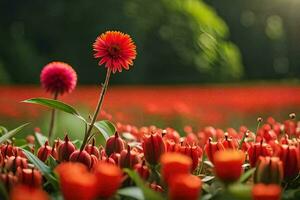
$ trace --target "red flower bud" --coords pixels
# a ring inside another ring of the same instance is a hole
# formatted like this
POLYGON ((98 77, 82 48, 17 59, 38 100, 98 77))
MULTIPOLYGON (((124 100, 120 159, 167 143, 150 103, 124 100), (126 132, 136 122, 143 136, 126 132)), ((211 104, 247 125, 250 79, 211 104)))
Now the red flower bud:
POLYGON ((190 173, 192 165, 192 159, 187 156, 183 155, 179 153, 175 153, 167 152, 168 153, 164 153, 161 157, 161 172, 165 182, 168 184, 172 181, 172 179, 175 175, 182 174, 186 174, 190 173))
POLYGON ((283 167, 282 163, 278 157, 260 157, 257 163, 257 168, 254 175, 254 179, 255 183, 274 184, 280 184, 283 178, 283 167))
POLYGON ((169 128, 167 128, 167 129, 163 131, 163 139, 166 140, 175 141, 173 142, 178 143, 180 140, 180 136, 178 132, 173 129, 169 128))
POLYGON ((45 146, 42 146, 38 149, 37 156, 41 161, 45 162, 51 154, 52 150, 52 148, 47 144, 49 144, 47 140, 44 145, 45 146))
POLYGON ((178 150, 178 152, 179 152, 191 158, 193 163, 192 166, 192 171, 194 171, 198 166, 202 156, 202 149, 199 147, 194 145, 192 146, 188 145, 188 146, 186 145, 184 146, 180 146, 178 150))
POLYGON ((23 168, 27 168, 28 166, 27 159, 23 158, 19 156, 11 156, 5 160, 5 167, 8 171, 9 170, 13 172, 16 172, 17 168, 19 167, 23 169, 23 168))
POLYGON ((195 200, 199 199, 201 188, 201 179, 196 176, 188 174, 179 174, 181 175, 176 175, 173 180, 170 184, 169 191, 169 196, 170 200, 183 200, 181 199, 195 200))
POLYGON ((91 155, 91 164, 90 169, 92 169, 96 166, 98 162, 98 158, 94 155, 91 155))
POLYGON ((115 165, 109 163, 103 162, 99 162, 95 167, 93 171, 96 177, 97 181, 97 191, 98 197, 103 198, 108 198, 112 196, 117 190, 121 185, 122 181, 122 170, 118 167, 115 165))
POLYGON ((295 135, 296 134, 296 130, 297 126, 295 121, 293 120, 286 120, 284 123, 284 129, 285 133, 291 136, 295 135))
POLYGON ((95 145, 95 139, 93 139, 92 142, 92 144, 88 144, 85 148, 85 149, 87 152, 88 153, 91 155, 94 155, 98 158, 100 158, 100 154, 99 150, 95 145))
POLYGON ((69 161, 69 158, 70 156, 75 150, 76 149, 73 143, 69 141, 68 135, 66 135, 64 139, 64 142, 59 145, 58 148, 58 160, 62 162, 63 161, 69 161))
POLYGON ((118 132, 117 131, 114 136, 109 137, 106 143, 105 150, 107 155, 109 156, 113 153, 120 153, 124 148, 125 150, 125 144, 126 144, 124 140, 119 136, 118 132))
POLYGON ((35 137, 33 135, 30 135, 26 136, 26 142, 29 144, 34 144, 35 142, 35 137))
POLYGON ((127 150, 122 150, 121 154, 120 155, 120 160, 119 164, 121 168, 133 168, 135 164, 136 164, 140 162, 140 158, 139 158, 137 153, 136 152, 131 150, 129 144, 127 147, 127 150))
POLYGON ((150 172, 149 168, 145 165, 145 161, 142 162, 144 163, 139 163, 134 166, 134 169, 140 176, 142 178, 145 180, 148 180, 150 173, 150 172))
POLYGON ((251 144, 248 150, 249 160, 251 167, 255 167, 258 159, 259 159, 260 156, 272 156, 272 147, 271 149, 270 145, 266 144, 261 141, 260 143, 251 143, 251 144))
POLYGON ((15 147, 10 144, 5 144, 7 145, 1 145, 0 149, 2 154, 4 158, 12 156, 16 156, 17 152, 16 147, 15 147))
POLYGON ((284 179, 288 180, 293 178, 299 174, 300 167, 299 152, 297 148, 295 146, 281 145, 280 158, 283 164, 284 174, 284 179))
POLYGON ((56 173, 59 175, 60 179, 60 186, 64 199, 65 200, 92 200, 96 199, 98 186, 97 188, 97 180, 94 174, 90 173, 87 169, 86 166, 80 163, 64 162, 66 163, 59 164, 55 169, 56 173))
POLYGON ((8 172, 8 173, 1 174, 0 177, 0 181, 3 183, 7 190, 9 190, 13 187, 15 186, 15 185, 18 181, 18 177, 13 174, 12 172, 8 172))
POLYGON ((81 150, 75 150, 70 156, 69 160, 72 162, 79 162, 85 165, 89 168, 90 168, 92 163, 91 158, 91 157, 85 150, 79 151, 81 150))
POLYGON ((160 157, 166 150, 165 144, 162 138, 162 136, 156 133, 152 133, 149 135, 145 135, 143 139, 143 143, 142 144, 145 158, 148 163, 152 165, 156 165, 159 161, 160 157))
POLYGON ((218 151, 224 150, 224 145, 223 147, 222 143, 218 142, 212 142, 212 138, 209 138, 209 139, 204 148, 206 154, 209 160, 213 163, 214 163, 214 154, 218 151))
POLYGON ((111 154, 111 156, 109 158, 113 159, 115 163, 115 164, 120 166, 120 154, 118 153, 115 153, 111 154))
POLYGON ((224 182, 233 182, 239 179, 240 176, 242 172, 242 166, 245 160, 245 156, 244 152, 235 150, 223 150, 225 151, 220 151, 216 152, 214 156, 214 160, 215 172, 218 178, 224 182))
POLYGON ((27 185, 31 187, 41 187, 42 185, 42 176, 40 172, 38 170, 34 169, 20 169, 19 167, 17 174, 19 178, 19 182, 23 184, 27 185))
POLYGON ((24 185, 19 185, 15 186, 10 194, 10 200, 46 200, 50 200, 49 196, 48 196, 47 192, 43 191, 43 190, 38 188, 34 188, 24 185))
POLYGON ((238 148, 238 144, 236 140, 229 137, 227 131, 224 135, 224 138, 221 143, 222 143, 223 147, 226 149, 236 149, 238 148))
POLYGON ((268 185, 262 184, 255 184, 252 190, 252 196, 253 200, 280 200, 281 196, 281 188, 279 185, 273 184, 268 185))

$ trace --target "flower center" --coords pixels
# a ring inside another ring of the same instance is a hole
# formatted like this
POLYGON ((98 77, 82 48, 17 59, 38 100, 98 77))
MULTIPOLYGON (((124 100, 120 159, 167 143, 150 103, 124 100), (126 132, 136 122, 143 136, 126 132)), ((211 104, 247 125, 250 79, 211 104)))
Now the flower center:
POLYGON ((120 47, 116 45, 113 45, 109 47, 108 50, 109 53, 111 57, 115 58, 119 56, 120 48, 120 47))

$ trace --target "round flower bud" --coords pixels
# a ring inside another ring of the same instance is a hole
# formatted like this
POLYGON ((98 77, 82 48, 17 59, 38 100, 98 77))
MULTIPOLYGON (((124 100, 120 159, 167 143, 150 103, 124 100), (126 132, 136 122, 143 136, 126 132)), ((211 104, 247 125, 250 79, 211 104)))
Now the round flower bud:
POLYGON ((52 148, 47 144, 49 144, 47 140, 44 145, 45 146, 42 146, 38 149, 37 156, 41 161, 45 162, 51 154, 52 150, 52 148))
POLYGON ((69 141, 68 135, 66 135, 64 139, 64 142, 59 145, 58 148, 58 160, 62 162, 63 161, 69 161, 69 158, 70 156, 75 150, 76 149, 73 143, 69 141))
POLYGON ((79 162, 87 166, 87 168, 90 168, 92 163, 91 157, 85 150, 79 151, 81 150, 76 150, 70 155, 70 159, 68 159, 72 162, 79 162))
POLYGON ((121 153, 122 150, 125 149, 125 141, 121 138, 120 137, 117 131, 113 136, 109 137, 106 143, 105 150, 105 151, 107 155, 108 156, 109 156, 113 153, 121 153))

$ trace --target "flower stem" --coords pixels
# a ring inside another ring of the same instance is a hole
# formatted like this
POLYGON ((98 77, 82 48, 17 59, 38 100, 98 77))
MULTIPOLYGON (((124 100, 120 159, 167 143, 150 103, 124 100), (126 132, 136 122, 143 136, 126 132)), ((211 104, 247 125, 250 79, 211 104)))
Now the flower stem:
MULTIPOLYGON (((50 125, 49 129, 48 138, 49 142, 50 142, 52 135, 54 127, 55 120, 56 114, 56 109, 53 108, 51 114, 50 125)), ((54 95, 53 99, 56 100, 57 100, 58 96, 58 92, 55 92, 54 95)))
POLYGON ((101 109, 103 102, 105 94, 106 93, 109 81, 111 72, 111 70, 112 69, 108 68, 104 84, 103 84, 102 88, 95 111, 91 120, 91 122, 86 133, 82 144, 80 148, 80 152, 81 151, 83 150, 90 135, 95 122, 97 118, 98 114, 101 109))

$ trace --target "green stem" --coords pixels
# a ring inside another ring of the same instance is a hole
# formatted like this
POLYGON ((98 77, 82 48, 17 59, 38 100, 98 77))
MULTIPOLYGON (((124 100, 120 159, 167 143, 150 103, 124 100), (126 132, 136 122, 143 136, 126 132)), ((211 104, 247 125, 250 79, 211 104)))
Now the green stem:
POLYGON ((86 133, 82 144, 80 150, 81 151, 83 150, 90 135, 95 122, 97 118, 98 114, 101 109, 103 102, 105 94, 106 93, 109 81, 111 72, 111 70, 112 69, 108 68, 104 84, 103 85, 99 98, 97 105, 97 106, 94 113, 90 124, 88 129, 86 133))
MULTIPOLYGON (((48 138, 48 139, 50 143, 52 137, 55 121, 56 113, 56 109, 54 108, 53 107, 51 114, 50 125, 49 129, 48 138)), ((54 95, 53 99, 56 100, 57 100, 58 96, 58 92, 55 92, 54 95)))

